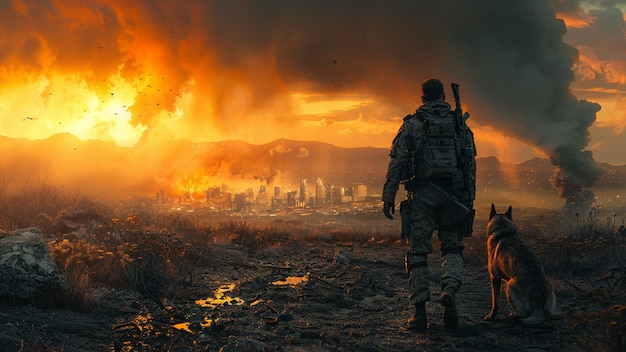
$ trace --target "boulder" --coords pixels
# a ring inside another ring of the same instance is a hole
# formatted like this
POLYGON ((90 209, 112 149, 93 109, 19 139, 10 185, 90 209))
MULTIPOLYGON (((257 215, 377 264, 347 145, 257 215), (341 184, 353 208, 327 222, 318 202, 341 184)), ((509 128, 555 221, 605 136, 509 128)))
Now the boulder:
POLYGON ((0 296, 28 299, 45 290, 62 284, 62 277, 55 263, 51 257, 47 245, 44 241, 41 231, 33 227, 16 230, 3 235, 0 239, 0 296))

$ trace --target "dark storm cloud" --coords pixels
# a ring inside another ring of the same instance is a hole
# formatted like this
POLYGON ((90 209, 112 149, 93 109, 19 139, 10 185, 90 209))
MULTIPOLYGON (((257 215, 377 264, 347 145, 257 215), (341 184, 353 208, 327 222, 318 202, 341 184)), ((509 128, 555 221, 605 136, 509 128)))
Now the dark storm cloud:
POLYGON ((594 6, 603 8, 614 7, 620 5, 626 5, 626 1, 624 0, 582 0, 584 1, 580 1, 582 5, 583 4, 593 5, 594 6))
POLYGON ((588 12, 593 16, 594 20, 587 29, 575 28, 569 29, 566 37, 578 45, 592 47, 596 53, 601 54, 601 59, 624 59, 626 48, 626 40, 624 36, 625 25, 623 12, 620 9, 613 7, 602 9, 593 9, 588 12))
POLYGON ((626 0, 549 0, 548 2, 555 11, 559 13, 566 13, 573 14, 580 13, 580 10, 584 7, 604 8, 615 7, 619 5, 626 5, 626 0))

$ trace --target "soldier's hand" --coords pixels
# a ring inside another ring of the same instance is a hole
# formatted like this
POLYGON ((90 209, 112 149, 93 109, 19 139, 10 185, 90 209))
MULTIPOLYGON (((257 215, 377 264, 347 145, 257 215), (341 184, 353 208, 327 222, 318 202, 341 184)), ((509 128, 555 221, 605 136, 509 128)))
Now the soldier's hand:
POLYGON ((393 215, 391 215, 395 213, 395 207, 394 202, 384 202, 383 209, 384 214, 387 218, 392 219, 393 219, 393 215))

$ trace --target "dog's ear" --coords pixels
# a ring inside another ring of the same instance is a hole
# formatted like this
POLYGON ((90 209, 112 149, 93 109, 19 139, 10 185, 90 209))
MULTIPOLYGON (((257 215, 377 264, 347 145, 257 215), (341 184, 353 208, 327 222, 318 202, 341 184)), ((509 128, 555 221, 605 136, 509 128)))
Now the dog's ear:
POLYGON ((505 213, 506 217, 512 220, 512 206, 509 206, 507 212, 505 213))
POLYGON ((492 202, 491 206, 491 210, 489 218, 490 221, 496 214, 496 210, 494 205, 492 202))

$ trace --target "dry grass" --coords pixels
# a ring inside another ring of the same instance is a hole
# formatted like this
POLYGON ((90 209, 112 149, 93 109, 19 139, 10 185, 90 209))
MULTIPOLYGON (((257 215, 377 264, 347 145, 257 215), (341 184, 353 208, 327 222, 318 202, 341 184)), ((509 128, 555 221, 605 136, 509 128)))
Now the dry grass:
POLYGON ((74 204, 78 201, 78 197, 66 194, 57 188, 43 184, 35 188, 25 188, 21 194, 8 194, 0 184, 0 229, 9 231, 29 227, 38 227, 45 233, 50 222, 49 219, 57 214, 62 210, 74 204))
POLYGON ((59 298, 63 300, 60 305, 72 308, 78 311, 85 312, 89 311, 93 302, 93 298, 91 294, 93 287, 93 285, 89 268, 80 261, 80 259, 74 260, 74 255, 66 261, 64 269, 65 283, 62 289, 62 293, 59 298))
POLYGON ((582 313, 575 313, 570 316, 569 321, 571 328, 575 331, 578 337, 574 343, 578 351, 592 351, 596 352, 605 351, 624 351, 626 348, 626 305, 622 304, 614 304, 594 312, 582 313))
MULTIPOLYGON (((214 243, 230 242, 252 252, 279 246, 295 241, 330 240, 343 243, 361 243, 367 241, 382 243, 398 243, 397 235, 384 235, 347 228, 312 228, 295 223, 271 224, 264 226, 252 226, 244 222, 225 222, 213 227, 201 225, 193 215, 177 213, 157 213, 150 208, 136 207, 105 209, 104 220, 87 236, 76 238, 49 238, 49 252, 66 278, 65 285, 47 301, 52 306, 61 306, 79 311, 88 311, 94 302, 91 293, 95 287, 131 288, 163 307, 165 298, 173 294, 175 286, 185 283, 197 262, 211 258, 214 243)), ((549 277, 558 278, 563 284, 557 288, 557 294, 571 302, 571 306, 564 307, 570 328, 580 334, 577 348, 584 351, 601 351, 626 348, 626 307, 615 302, 623 301, 626 288, 626 237, 623 233, 602 231, 598 227, 599 212, 591 211, 587 218, 570 227, 581 231, 577 237, 555 234, 547 235, 538 231, 522 231, 521 236, 534 250, 542 262, 549 277)), ((45 187, 37 192, 10 198, 0 193, 0 229, 9 230, 37 225, 46 233, 51 218, 76 203, 77 197, 62 196, 53 189, 45 187)), ((466 265, 482 268, 487 264, 485 235, 478 227, 472 237, 464 240, 466 265)))

